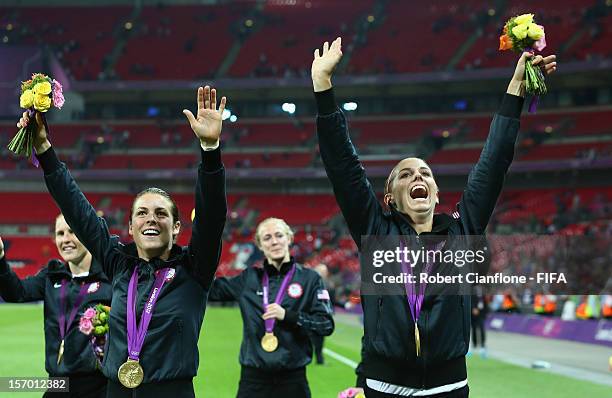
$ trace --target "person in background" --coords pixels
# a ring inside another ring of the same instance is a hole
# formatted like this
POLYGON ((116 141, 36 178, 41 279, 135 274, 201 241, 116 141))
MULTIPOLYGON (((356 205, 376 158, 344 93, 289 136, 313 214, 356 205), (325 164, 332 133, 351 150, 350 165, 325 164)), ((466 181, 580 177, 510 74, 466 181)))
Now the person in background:
MULTIPOLYGON (((311 333, 310 336, 314 349, 314 351, 317 365, 323 365, 325 361, 324 360, 323 352, 324 340, 325 336, 315 333, 311 333)), ((321 278, 326 289, 324 290, 331 301, 333 296, 333 292, 334 291, 330 290, 328 281, 329 273, 328 268, 325 264, 321 263, 314 267, 314 271, 318 273, 321 278)), ((333 310, 333 302, 331 302, 331 306, 333 310)))
POLYGON ((487 299, 484 286, 478 284, 473 287, 473 293, 471 299, 471 309, 472 307, 471 316, 472 338, 472 348, 476 351, 480 345, 479 353, 484 359, 488 355, 486 347, 486 333, 485 322, 489 311, 487 299))
POLYGON ((312 360, 311 335, 328 336, 334 331, 334 324, 329 294, 325 288, 321 277, 316 272, 297 263, 290 254, 290 246, 293 242, 293 232, 284 220, 276 218, 267 218, 258 225, 255 234, 255 243, 265 256, 263 267, 250 267, 237 276, 230 278, 220 277, 215 279, 209 295, 210 301, 238 301, 243 321, 243 337, 240 350, 241 375, 237 394, 237 398, 267 398, 276 397, 309 398, 311 394, 306 375, 306 367, 312 360))
POLYGON ((60 214, 56 218, 54 228, 54 242, 62 260, 52 259, 35 275, 21 280, 8 264, 2 239, 0 237, 0 295, 7 302, 20 303, 36 301, 42 301, 44 305, 45 357, 45 368, 50 377, 69 377, 69 393, 51 392, 44 393, 44 398, 61 397, 90 398, 105 398, 107 380, 101 372, 99 361, 89 335, 82 333, 79 329, 79 319, 88 308, 101 304, 110 306, 112 290, 110 281, 104 273, 100 264, 82 244, 60 214))

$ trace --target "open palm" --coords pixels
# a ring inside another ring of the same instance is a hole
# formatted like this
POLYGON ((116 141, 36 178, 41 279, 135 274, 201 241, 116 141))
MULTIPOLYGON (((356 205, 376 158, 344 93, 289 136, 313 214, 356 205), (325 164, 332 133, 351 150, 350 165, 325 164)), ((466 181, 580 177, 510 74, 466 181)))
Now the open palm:
POLYGON ((197 118, 190 110, 182 110, 187 118, 193 131, 200 141, 209 144, 214 144, 219 140, 222 127, 222 116, 226 103, 226 97, 222 97, 217 111, 216 90, 206 86, 203 88, 199 86, 197 94, 197 106, 198 104, 197 118))
POLYGON ((313 81, 320 79, 329 79, 340 60, 342 56, 341 43, 341 38, 339 37, 333 41, 330 46, 328 42, 324 42, 322 54, 317 48, 314 53, 314 57, 311 69, 311 73, 313 81))

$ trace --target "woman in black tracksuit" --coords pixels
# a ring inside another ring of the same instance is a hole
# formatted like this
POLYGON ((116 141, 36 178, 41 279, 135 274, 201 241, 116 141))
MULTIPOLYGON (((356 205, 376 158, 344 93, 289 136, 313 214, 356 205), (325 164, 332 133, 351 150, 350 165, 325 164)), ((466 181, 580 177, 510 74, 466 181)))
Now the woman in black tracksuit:
POLYGON ((5 254, 4 245, 0 237, 0 294, 5 301, 19 303, 37 301, 44 301, 45 367, 49 377, 69 377, 69 393, 45 392, 44 397, 100 398, 105 396, 107 380, 100 371, 99 360, 95 353, 91 337, 79 331, 79 319, 87 309, 98 304, 111 305, 111 284, 98 263, 76 237, 65 221, 63 215, 56 217, 54 238, 57 249, 63 260, 53 259, 35 275, 21 280, 9 266, 5 254), (63 319, 62 328, 59 319, 63 319))
MULTIPOLYGON (((183 111, 200 142, 202 162, 199 167, 195 193, 195 214, 190 244, 184 248, 174 244, 180 225, 178 209, 168 194, 159 188, 148 188, 137 195, 131 209, 129 232, 135 243, 121 244, 115 236, 111 236, 104 220, 97 217, 95 211, 81 192, 63 163, 58 160, 48 140, 41 117, 37 115, 38 130, 34 145, 39 160, 44 171, 47 187, 76 234, 99 262, 113 284, 112 309, 110 315, 109 347, 103 365, 103 371, 109 380, 107 390, 108 397, 195 397, 192 378, 196 375, 199 359, 197 344, 206 306, 207 297, 221 253, 221 237, 226 217, 225 177, 219 146, 222 121, 221 117, 226 101, 224 96, 217 111, 216 91, 207 87, 198 89, 198 112, 196 117, 189 111, 183 111)), ((28 123, 26 114, 19 125, 28 123)))
MULTIPOLYGON (((493 117, 488 138, 479 160, 471 172, 456 212, 452 215, 434 214, 435 206, 438 202, 438 188, 430 167, 420 158, 407 158, 397 164, 387 179, 384 201, 391 211, 387 213, 379 202, 349 137, 346 119, 336 104, 331 81, 332 74, 342 55, 340 37, 331 44, 325 43, 322 55, 317 48, 312 66, 312 78, 318 110, 317 129, 321 155, 328 176, 333 186, 336 198, 358 248, 362 250, 362 236, 405 236, 410 241, 423 241, 440 237, 455 238, 470 235, 483 235, 503 185, 504 178, 513 158, 524 94, 524 65, 530 54, 523 54, 519 61, 499 112, 493 117)), ((417 306, 409 299, 415 295, 407 292, 410 284, 406 284, 406 293, 390 295, 362 294, 362 303, 364 314, 364 336, 362 340, 362 360, 358 370, 361 384, 368 398, 384 398, 414 396, 439 397, 467 397, 469 393, 465 357, 469 347, 470 307, 470 296, 442 290, 439 294, 425 294, 421 306, 417 306)), ((555 70, 554 56, 543 58, 539 56, 533 60, 549 73, 555 70)), ((362 266, 362 285, 371 271, 370 266, 362 266)))
POLYGON ((241 375, 237 398, 264 398, 277 397, 310 398, 310 394, 305 367, 312 361, 312 346, 309 333, 325 336, 330 335, 334 328, 329 293, 325 289, 321 277, 314 271, 297 264, 291 256, 289 247, 293 239, 293 233, 288 225, 282 219, 270 218, 261 222, 256 230, 255 239, 257 246, 263 251, 265 258, 262 268, 249 268, 234 278, 216 278, 210 292, 209 299, 219 301, 238 301, 243 319, 243 337, 240 353, 241 375), (274 343, 268 345, 270 338, 274 343))

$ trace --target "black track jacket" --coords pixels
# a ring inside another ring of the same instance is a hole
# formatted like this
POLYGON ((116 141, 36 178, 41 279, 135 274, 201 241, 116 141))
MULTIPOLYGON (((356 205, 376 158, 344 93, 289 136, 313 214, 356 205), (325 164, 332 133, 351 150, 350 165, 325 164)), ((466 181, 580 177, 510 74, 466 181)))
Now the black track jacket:
MULTIPOLYGON (((358 371, 362 377, 413 388, 431 388, 461 381, 467 378, 465 355, 469 347, 470 314, 471 310, 470 297, 461 295, 426 295, 418 322, 421 339, 421 356, 417 357, 415 353, 414 325, 405 295, 390 296, 362 295, 362 305, 364 313, 364 332, 361 363, 358 371)), ((348 133, 347 120, 337 106, 332 89, 315 94, 318 108, 317 131, 322 159, 339 205, 355 242, 361 251, 361 237, 365 235, 417 235, 405 216, 396 211, 385 212, 367 178, 348 133)), ((506 173, 512 161, 519 127, 519 118, 523 102, 522 98, 506 94, 500 111, 493 118, 487 140, 477 163, 470 173, 468 181, 458 206, 459 219, 444 214, 434 215, 432 235, 483 235, 502 188, 506 173)))
MULTIPOLYGON (((232 278, 216 278, 211 289, 209 297, 210 301, 238 301, 243 321, 243 337, 240 353, 240 365, 266 370, 291 370, 303 367, 310 363, 312 358, 312 344, 309 338, 309 332, 325 336, 329 335, 335 330, 330 300, 321 278, 316 272, 296 264, 296 271, 288 285, 287 292, 280 304, 286 311, 284 320, 275 322, 274 333, 280 342, 276 351, 269 353, 264 351, 259 343, 265 332, 265 326, 263 318, 262 268, 248 268, 239 275, 232 278)), ((289 262, 282 264, 280 272, 264 260, 264 266, 270 278, 269 302, 273 303, 284 277, 294 263, 293 257, 289 262)))
POLYGON ((206 306, 207 296, 219 261, 221 250, 221 237, 226 218, 225 172, 221 160, 220 149, 205 152, 201 150, 202 162, 199 167, 195 193, 196 216, 193 225, 191 241, 187 247, 174 246, 167 261, 155 258, 148 262, 138 257, 135 243, 124 245, 110 235, 106 222, 97 216, 95 211, 82 193, 63 163, 59 161, 52 147, 38 158, 43 168, 47 187, 60 208, 67 222, 80 240, 100 263, 113 284, 112 309, 110 315, 109 345, 103 366, 104 375, 118 383, 117 373, 119 366, 127 360, 127 336, 126 313, 128 284, 134 268, 139 265, 136 305, 137 323, 153 287, 156 271, 165 267, 173 268, 174 272, 162 288, 153 314, 140 356, 140 363, 144 371, 144 384, 170 380, 193 378, 197 374, 199 355, 197 344, 206 306))
POLYGON ((98 263, 93 259, 88 276, 74 278, 67 265, 56 259, 52 260, 35 275, 21 280, 10 267, 7 263, 6 252, 4 258, 0 259, 0 294, 5 301, 19 303, 43 300, 44 306, 45 357, 45 367, 50 376, 59 377, 92 373, 97 371, 97 360, 90 342, 90 337, 80 332, 78 328, 79 320, 85 310, 98 304, 111 305, 111 284, 98 263), (62 280, 66 280, 66 302, 65 315, 67 320, 83 283, 96 283, 91 285, 80 306, 73 322, 66 331, 63 357, 58 366, 57 359, 61 340, 58 320, 60 303, 59 298, 60 289, 62 280))

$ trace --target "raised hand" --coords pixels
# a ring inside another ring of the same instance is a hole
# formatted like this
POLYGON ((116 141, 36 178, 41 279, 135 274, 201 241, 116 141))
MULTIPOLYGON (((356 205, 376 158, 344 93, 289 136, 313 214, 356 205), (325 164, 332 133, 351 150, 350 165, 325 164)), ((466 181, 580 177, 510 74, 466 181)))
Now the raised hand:
MULTIPOLYGON (((37 154, 41 154, 51 147, 48 137, 47 131, 44 123, 42 114, 39 112, 35 112, 35 116, 36 130, 35 130, 33 146, 37 154)), ((17 128, 22 128, 28 126, 28 124, 32 122, 30 116, 28 115, 28 111, 25 111, 17 124, 17 128)))
POLYGON ((187 118, 192 129, 202 144, 210 146, 216 144, 219 140, 222 127, 222 116, 226 103, 226 97, 222 97, 219 105, 219 109, 217 110, 216 90, 206 86, 203 88, 199 86, 197 94, 197 102, 198 108, 196 118, 190 110, 183 110, 183 113, 187 118))
POLYGON ((317 92, 324 91, 332 87, 331 82, 331 77, 342 56, 341 43, 341 38, 339 37, 334 40, 330 46, 328 42, 324 42, 322 54, 320 55, 319 49, 314 50, 314 58, 311 69, 311 75, 313 82, 314 91, 317 92))
POLYGON ((508 93, 510 94, 524 96, 525 94, 525 64, 529 58, 532 65, 540 67, 544 73, 548 75, 554 73, 556 70, 557 65, 556 60, 556 55, 551 55, 544 57, 541 55, 533 56, 533 54, 525 51, 521 56, 518 61, 511 81, 508 87, 508 93))

